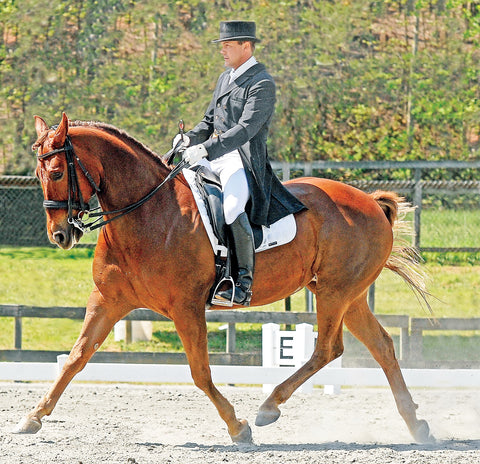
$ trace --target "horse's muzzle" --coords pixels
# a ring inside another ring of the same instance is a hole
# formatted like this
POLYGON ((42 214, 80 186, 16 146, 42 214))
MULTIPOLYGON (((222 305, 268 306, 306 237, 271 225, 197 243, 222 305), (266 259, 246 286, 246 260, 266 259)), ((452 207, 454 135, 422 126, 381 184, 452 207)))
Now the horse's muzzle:
POLYGON ((55 244, 61 248, 66 250, 70 249, 76 245, 84 234, 78 229, 69 225, 64 228, 58 229, 52 233, 51 241, 55 244))

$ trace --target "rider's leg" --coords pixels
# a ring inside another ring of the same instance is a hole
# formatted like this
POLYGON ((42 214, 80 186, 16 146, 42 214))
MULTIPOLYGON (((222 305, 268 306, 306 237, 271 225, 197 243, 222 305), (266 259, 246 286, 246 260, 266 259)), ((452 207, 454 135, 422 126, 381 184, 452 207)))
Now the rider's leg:
POLYGON ((246 306, 250 305, 251 295, 251 289, 253 281, 254 263, 255 257, 253 233, 247 214, 243 212, 238 217, 229 227, 233 240, 233 250, 235 254, 238 268, 237 277, 234 289, 230 287, 224 290, 220 290, 215 296, 216 299, 227 301, 232 301, 232 292, 235 292, 233 300, 234 303, 246 306))
POLYGON ((219 291, 215 297, 221 300, 231 301, 233 291, 235 291, 233 300, 235 304, 249 305, 253 278, 255 253, 253 233, 245 208, 250 195, 246 175, 239 155, 234 152, 212 162, 213 167, 220 176, 223 188, 224 200, 223 204, 226 223, 233 239, 233 251, 235 255, 238 270, 235 289, 229 288, 223 291, 219 291))

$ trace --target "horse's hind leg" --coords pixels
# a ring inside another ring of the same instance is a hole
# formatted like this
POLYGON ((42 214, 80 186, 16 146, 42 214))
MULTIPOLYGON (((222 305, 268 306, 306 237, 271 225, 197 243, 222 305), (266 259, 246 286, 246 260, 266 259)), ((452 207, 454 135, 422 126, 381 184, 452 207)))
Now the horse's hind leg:
POLYGON ((344 320, 347 327, 353 335, 365 345, 384 371, 389 383, 397 405, 398 411, 405 421, 412 435, 417 442, 425 442, 430 441, 434 438, 430 435, 428 423, 426 421, 417 419, 415 410, 419 407, 414 403, 406 385, 397 360, 395 356, 393 342, 390 336, 383 328, 371 312, 367 303, 366 297, 364 294, 360 299, 356 300, 350 307, 346 313, 344 320))
POLYGON ((328 363, 337 358, 343 353, 342 321, 345 304, 342 300, 341 296, 337 294, 326 295, 322 294, 321 298, 317 296, 317 312, 318 334, 317 342, 313 353, 310 359, 297 371, 282 383, 276 387, 260 408, 255 422, 257 426, 264 426, 272 423, 277 420, 280 415, 279 405, 287 401, 296 389, 328 363))
POLYGON ((189 317, 178 318, 174 320, 177 332, 181 339, 189 364, 193 380, 196 386, 204 392, 216 407, 221 417, 227 425, 229 434, 233 442, 240 443, 252 443, 252 434, 251 429, 246 420, 238 420, 233 407, 228 401, 218 390, 213 383, 209 363, 208 355, 207 330, 203 308, 199 314, 189 317))

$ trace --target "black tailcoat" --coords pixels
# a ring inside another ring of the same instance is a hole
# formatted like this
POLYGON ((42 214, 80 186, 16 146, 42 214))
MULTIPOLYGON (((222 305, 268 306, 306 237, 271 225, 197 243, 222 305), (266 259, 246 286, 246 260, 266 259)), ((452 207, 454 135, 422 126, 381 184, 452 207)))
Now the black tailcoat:
POLYGON ((267 156, 267 137, 270 122, 274 113, 275 97, 275 83, 263 64, 257 63, 229 85, 230 70, 225 71, 219 78, 213 96, 202 121, 193 129, 185 134, 190 137, 191 145, 203 143, 208 153, 208 159, 213 160, 236 149, 239 150, 245 170, 252 199, 246 207, 251 223, 268 226, 291 213, 299 212, 306 207, 285 189, 273 171, 267 156))

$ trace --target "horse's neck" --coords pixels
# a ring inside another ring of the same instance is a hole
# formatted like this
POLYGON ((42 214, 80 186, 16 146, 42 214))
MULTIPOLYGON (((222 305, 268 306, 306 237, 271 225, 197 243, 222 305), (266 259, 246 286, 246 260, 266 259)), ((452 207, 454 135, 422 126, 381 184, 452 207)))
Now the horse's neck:
MULTIPOLYGON (((107 254, 98 252, 99 260, 106 259, 130 265, 134 265, 140 255, 162 256, 177 259, 178 250, 175 239, 189 236, 187 248, 196 248, 199 240, 209 241, 206 235, 196 233, 199 228, 199 214, 195 201, 188 185, 179 177, 162 184, 166 177, 172 171, 150 153, 146 153, 123 146, 114 145, 104 146, 98 153, 102 160, 103 173, 102 190, 98 195, 99 201, 103 211, 118 210, 137 202, 161 184, 160 189, 139 208, 117 220, 114 220, 105 226, 100 237, 97 250, 109 250, 107 254)), ((108 215, 108 219, 116 215, 108 215)))
POLYGON ((106 190, 98 196, 103 208, 118 209, 137 201, 147 194, 163 181, 170 171, 159 159, 154 158, 150 153, 144 152, 139 148, 130 146, 126 144, 107 140, 105 148, 100 151, 104 178, 102 183, 106 190))

